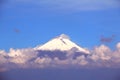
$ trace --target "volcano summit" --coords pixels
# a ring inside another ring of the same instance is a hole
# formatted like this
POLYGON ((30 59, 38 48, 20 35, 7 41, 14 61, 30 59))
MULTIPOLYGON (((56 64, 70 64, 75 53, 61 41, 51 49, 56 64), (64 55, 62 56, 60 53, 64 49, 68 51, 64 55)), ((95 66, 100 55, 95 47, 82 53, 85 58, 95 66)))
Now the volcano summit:
POLYGON ((61 35, 57 37, 52 39, 46 43, 41 46, 38 46, 34 48, 37 50, 45 50, 49 51, 47 50, 52 51, 58 50, 61 51, 68 51, 74 48, 77 48, 75 49, 79 52, 82 52, 87 54, 90 52, 85 49, 79 46, 70 40, 70 39, 67 35, 63 34, 61 34, 61 35))

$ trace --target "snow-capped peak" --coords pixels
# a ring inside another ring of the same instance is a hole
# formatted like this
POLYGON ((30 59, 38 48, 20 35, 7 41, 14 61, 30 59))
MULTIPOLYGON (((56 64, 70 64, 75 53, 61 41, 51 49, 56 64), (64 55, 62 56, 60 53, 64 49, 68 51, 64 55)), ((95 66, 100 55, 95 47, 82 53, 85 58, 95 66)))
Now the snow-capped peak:
POLYGON ((36 47, 35 49, 38 50, 48 50, 52 51, 56 50, 65 51, 71 50, 73 48, 77 48, 78 50, 78 51, 86 53, 90 53, 85 49, 80 47, 76 44, 70 40, 68 36, 64 34, 61 34, 61 35, 55 38, 54 38, 43 45, 41 46, 36 47))
POLYGON ((69 36, 65 35, 66 34, 62 34, 56 38, 61 39, 70 39, 69 36))

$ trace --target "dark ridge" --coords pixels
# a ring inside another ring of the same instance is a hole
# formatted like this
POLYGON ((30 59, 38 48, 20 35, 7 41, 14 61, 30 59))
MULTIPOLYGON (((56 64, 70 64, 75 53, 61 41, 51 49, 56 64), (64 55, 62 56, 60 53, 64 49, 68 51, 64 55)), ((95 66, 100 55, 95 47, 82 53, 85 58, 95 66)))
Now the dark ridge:
MULTIPOLYGON (((67 57, 66 55, 70 53, 69 52, 56 50, 55 51, 43 50, 39 50, 37 51, 38 53, 38 57, 42 57, 40 58, 46 57, 46 56, 51 58, 54 59, 56 57, 60 59, 60 60, 64 60, 68 58, 67 57)), ((73 52, 73 57, 72 55, 73 59, 75 59, 79 56, 85 55, 83 56, 87 57, 89 55, 84 53, 85 52, 77 52, 73 51, 72 54, 73 52)))
POLYGON ((83 52, 74 52, 73 59, 75 59, 80 56, 84 55, 86 57, 90 54, 86 54, 83 52))
POLYGON ((38 56, 41 57, 46 57, 47 56, 53 59, 56 57, 57 57, 61 60, 63 60, 67 58, 66 56, 66 52, 61 51, 57 50, 53 51, 48 51, 38 50, 37 53, 38 51, 38 56))
POLYGON ((74 69, 76 68, 72 69, 57 69, 53 68, 55 69, 51 68, 52 69, 48 68, 44 68, 46 69, 17 69, 11 70, 7 72, 4 72, 0 73, 0 80, 120 80, 120 69, 110 69, 106 68, 96 69, 74 69))
MULTIPOLYGON (((51 58, 54 59, 56 57, 60 59, 60 60, 64 60, 68 58, 67 57, 66 55, 70 53, 69 52, 56 50, 54 51, 40 50, 36 51, 38 52, 38 57, 42 57, 40 58, 46 57, 46 56, 51 58)), ((84 53, 85 52, 73 52, 73 54, 72 58, 75 59, 79 56, 85 55, 83 56, 87 57, 89 55, 84 53)))
POLYGON ((67 43, 61 39, 60 39, 63 43, 67 45, 67 43))

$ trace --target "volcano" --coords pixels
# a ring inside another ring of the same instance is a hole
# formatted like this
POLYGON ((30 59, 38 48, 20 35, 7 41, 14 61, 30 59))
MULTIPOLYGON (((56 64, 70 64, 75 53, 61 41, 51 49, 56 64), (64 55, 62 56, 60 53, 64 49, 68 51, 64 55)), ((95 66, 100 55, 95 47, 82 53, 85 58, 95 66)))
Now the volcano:
POLYGON ((46 43, 41 46, 38 46, 34 48, 37 50, 44 50, 49 51, 47 50, 52 51, 58 50, 63 51, 67 51, 73 49, 71 48, 76 48, 77 51, 87 53, 85 54, 89 53, 89 51, 79 46, 70 40, 70 39, 67 35, 63 34, 61 34, 61 35, 52 39, 46 43))
POLYGON ((52 39, 46 43, 40 46, 35 47, 34 49, 38 51, 40 54, 40 56, 44 57, 47 56, 54 58, 55 57, 59 57, 61 59, 65 59, 66 57, 66 55, 73 54, 74 52, 74 59, 75 57, 76 56, 81 55, 85 55, 85 57, 88 53, 89 55, 89 51, 84 48, 81 47, 76 44, 77 43, 72 42, 68 36, 64 34, 60 34, 62 35, 56 37, 52 39))

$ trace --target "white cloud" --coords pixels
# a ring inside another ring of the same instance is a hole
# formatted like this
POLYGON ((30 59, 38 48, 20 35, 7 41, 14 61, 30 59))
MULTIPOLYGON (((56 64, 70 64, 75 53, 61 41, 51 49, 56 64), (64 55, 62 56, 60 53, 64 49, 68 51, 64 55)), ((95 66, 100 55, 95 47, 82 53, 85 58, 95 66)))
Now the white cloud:
POLYGON ((100 59, 103 60, 110 60, 111 58, 111 54, 112 56, 111 51, 112 50, 108 49, 110 48, 104 45, 100 45, 102 46, 97 47, 96 46, 92 52, 92 55, 89 57, 94 60, 95 60, 95 61, 100 59))
POLYGON ((21 49, 12 49, 12 47, 8 53, 3 50, 0 50, 0 71, 7 70, 10 68, 14 68, 18 67, 23 68, 37 68, 54 67, 62 68, 69 67, 83 67, 87 66, 91 67, 89 66, 100 67, 116 67, 120 68, 120 44, 119 42, 116 46, 116 50, 111 50, 108 46, 102 45, 96 47, 92 50, 90 50, 90 55, 89 53, 87 57, 84 56, 86 55, 79 55, 75 58, 73 58, 74 54, 74 53, 70 51, 69 53, 69 50, 66 56, 66 57, 67 58, 62 60, 57 57, 52 58, 48 56, 42 57, 41 57, 38 55, 42 53, 38 53, 35 49, 31 48, 21 49), (10 63, 15 64, 13 65, 9 65, 10 63))
POLYGON ((120 51, 120 41, 116 46, 116 47, 119 53, 120 51))
POLYGON ((8 54, 10 58, 9 57, 9 62, 11 62, 17 64, 27 64, 25 63, 30 62, 28 61, 34 58, 37 57, 37 52, 33 51, 35 50, 31 48, 21 49, 13 49, 11 48, 8 54))
POLYGON ((102 66, 111 67, 115 67, 120 68, 120 43, 119 43, 117 44, 116 45, 116 50, 112 50, 108 47, 104 45, 98 46, 100 47, 95 47, 93 51, 92 52, 91 51, 92 55, 88 57, 94 61, 92 62, 96 62, 93 64, 97 66, 101 66, 104 67, 102 66))
POLYGON ((120 62, 120 44, 119 42, 116 46, 116 50, 112 53, 113 60, 114 62, 119 64, 120 62))
POLYGON ((7 53, 3 50, 0 50, 0 65, 4 64, 8 62, 8 59, 5 57, 8 57, 7 53))
POLYGON ((6 50, 0 50, 0 55, 5 55, 3 56, 7 55, 5 51, 6 50))
POLYGON ((79 65, 83 66, 88 64, 88 62, 85 57, 86 56, 81 55, 83 56, 79 56, 75 59, 77 60, 74 60, 74 64, 75 63, 79 65))
POLYGON ((51 66, 52 59, 48 57, 40 58, 39 56, 34 62, 33 64, 35 64, 35 67, 39 68, 43 68, 51 66))

